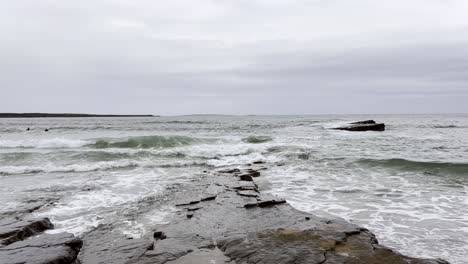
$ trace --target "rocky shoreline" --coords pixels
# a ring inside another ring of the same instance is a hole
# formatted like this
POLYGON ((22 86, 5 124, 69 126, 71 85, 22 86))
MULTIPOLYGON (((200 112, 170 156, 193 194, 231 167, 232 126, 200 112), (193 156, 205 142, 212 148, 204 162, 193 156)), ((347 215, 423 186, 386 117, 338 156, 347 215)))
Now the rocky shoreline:
POLYGON ((73 118, 94 117, 157 117, 153 115, 111 115, 107 114, 103 115, 95 114, 90 114, 70 113, 0 113, 0 118, 73 118))
POLYGON ((179 264, 191 263, 195 264, 210 263, 223 264, 260 263, 315 263, 426 264, 445 264, 449 262, 439 259, 421 259, 408 257, 379 244, 374 235, 368 230, 340 219, 331 219, 321 218, 295 209, 284 200, 261 192, 258 186, 261 178, 261 171, 266 169, 261 162, 240 168, 231 168, 213 172, 206 172, 187 184, 176 184, 170 188, 160 197, 142 201, 135 213, 143 213, 163 204, 175 207, 177 211, 168 224, 155 225, 153 231, 142 238, 134 238, 123 235, 112 224, 102 225, 79 238, 67 233, 45 235, 44 231, 53 228, 53 224, 47 219, 26 220, 29 212, 21 216, 3 218, 0 222, 0 263, 5 264, 21 263, 28 264, 94 264, 98 263, 179 264))

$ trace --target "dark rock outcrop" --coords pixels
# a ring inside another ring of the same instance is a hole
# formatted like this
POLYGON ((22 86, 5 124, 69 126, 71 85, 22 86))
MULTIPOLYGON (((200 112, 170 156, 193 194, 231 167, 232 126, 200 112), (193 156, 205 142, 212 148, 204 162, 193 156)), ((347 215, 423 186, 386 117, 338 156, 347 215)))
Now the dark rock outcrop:
POLYGON ((67 233, 55 234, 43 234, 44 230, 52 229, 53 225, 48 218, 29 220, 24 220, 16 218, 5 218, 0 221, 0 263, 5 264, 70 264, 75 263, 77 256, 82 245, 82 241, 71 234, 67 233))
POLYGON ((353 122, 349 124, 351 125, 340 127, 334 128, 332 128, 337 130, 356 131, 385 131, 385 124, 383 123, 377 123, 373 120, 366 120, 364 121, 353 122))
POLYGON ((62 233, 60 234, 45 234, 22 241, 16 242, 4 247, 0 248, 0 263, 5 264, 70 264, 75 263, 79 251, 82 245, 82 241, 71 234, 67 233, 62 233))
POLYGON ((365 120, 363 121, 359 121, 350 123, 350 124, 357 125, 373 124, 376 124, 376 121, 372 120, 365 120))
POLYGON ((48 218, 39 219, 31 220, 23 220, 15 218, 5 218, 0 220, 0 246, 5 246, 25 239, 32 236, 39 234, 48 229, 52 229, 53 225, 48 218))

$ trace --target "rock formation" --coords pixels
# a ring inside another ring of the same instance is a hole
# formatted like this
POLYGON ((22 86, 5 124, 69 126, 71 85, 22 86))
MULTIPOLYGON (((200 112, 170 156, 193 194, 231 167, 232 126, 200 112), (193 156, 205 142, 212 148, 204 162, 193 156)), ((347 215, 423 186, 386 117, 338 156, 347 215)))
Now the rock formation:
POLYGON ((377 123, 373 120, 366 120, 364 121, 353 122, 349 124, 351 125, 334 128, 332 128, 338 130, 355 131, 385 131, 385 124, 383 123, 377 123))
POLYGON ((0 238, 10 240, 0 249, 0 263, 5 264, 21 263, 38 264, 66 263, 95 264, 105 263, 120 264, 204 264, 208 263, 225 264, 246 264, 250 263, 263 264, 298 264, 307 263, 336 264, 340 263, 361 264, 447 264, 448 262, 438 259, 419 259, 405 256, 379 244, 374 235, 368 230, 340 219, 326 219, 296 210, 283 199, 261 192, 257 184, 265 167, 257 167, 260 163, 244 168, 230 168, 196 177, 192 182, 184 184, 175 184, 158 197, 149 198, 141 202, 135 210, 135 217, 156 208, 169 205, 177 209, 167 224, 155 225, 153 231, 140 238, 128 237, 114 227, 114 224, 103 225, 81 236, 83 242, 69 234, 50 235, 46 234, 26 239, 50 227, 48 220, 24 221, 3 224, 0 234, 0 238), (24 236, 20 232, 28 234, 24 236))
POLYGON ((5 264, 67 264, 76 263, 78 253, 82 245, 82 241, 71 234, 67 233, 53 234, 43 234, 42 232, 53 227, 52 223, 47 218, 35 220, 23 220, 12 218, 5 218, 0 221, 0 263, 5 264))

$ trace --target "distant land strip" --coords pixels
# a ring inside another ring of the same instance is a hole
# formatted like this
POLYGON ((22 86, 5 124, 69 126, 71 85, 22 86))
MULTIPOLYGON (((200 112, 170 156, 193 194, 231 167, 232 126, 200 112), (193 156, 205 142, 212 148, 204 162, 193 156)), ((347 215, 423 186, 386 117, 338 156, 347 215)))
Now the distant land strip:
POLYGON ((67 117, 71 118, 88 117, 158 117, 154 115, 121 115, 101 114, 103 115, 97 114, 90 114, 70 113, 0 113, 0 118, 54 118, 67 117))

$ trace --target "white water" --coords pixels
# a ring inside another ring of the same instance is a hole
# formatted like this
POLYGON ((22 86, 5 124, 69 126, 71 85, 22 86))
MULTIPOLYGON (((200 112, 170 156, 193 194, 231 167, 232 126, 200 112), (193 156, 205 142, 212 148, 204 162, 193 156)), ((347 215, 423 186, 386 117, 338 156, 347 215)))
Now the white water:
POLYGON ((376 234, 380 242, 411 256, 422 257, 442 257, 454 263, 466 263, 468 248, 468 152, 468 116, 316 116, 280 117, 233 117, 204 116, 196 117, 122 119, 115 118, 61 119, 0 119, 0 212, 14 210, 31 200, 54 198, 56 202, 36 212, 35 216, 49 216, 56 226, 55 232, 69 231, 79 235, 100 224, 118 223, 118 228, 127 236, 140 237, 150 230, 152 225, 166 221, 176 209, 162 205, 153 208, 144 215, 134 217, 135 210, 143 200, 161 195, 165 189, 173 184, 188 182, 204 170, 241 165, 259 160, 267 162, 262 185, 267 191, 284 197, 295 207, 315 214, 341 217, 366 227, 376 234), (373 132, 355 133, 328 129, 350 121, 373 118, 387 123, 388 131, 381 133, 373 132), (252 136, 270 140, 255 145, 252 136), (112 144, 102 148, 96 143, 103 140, 112 144))

